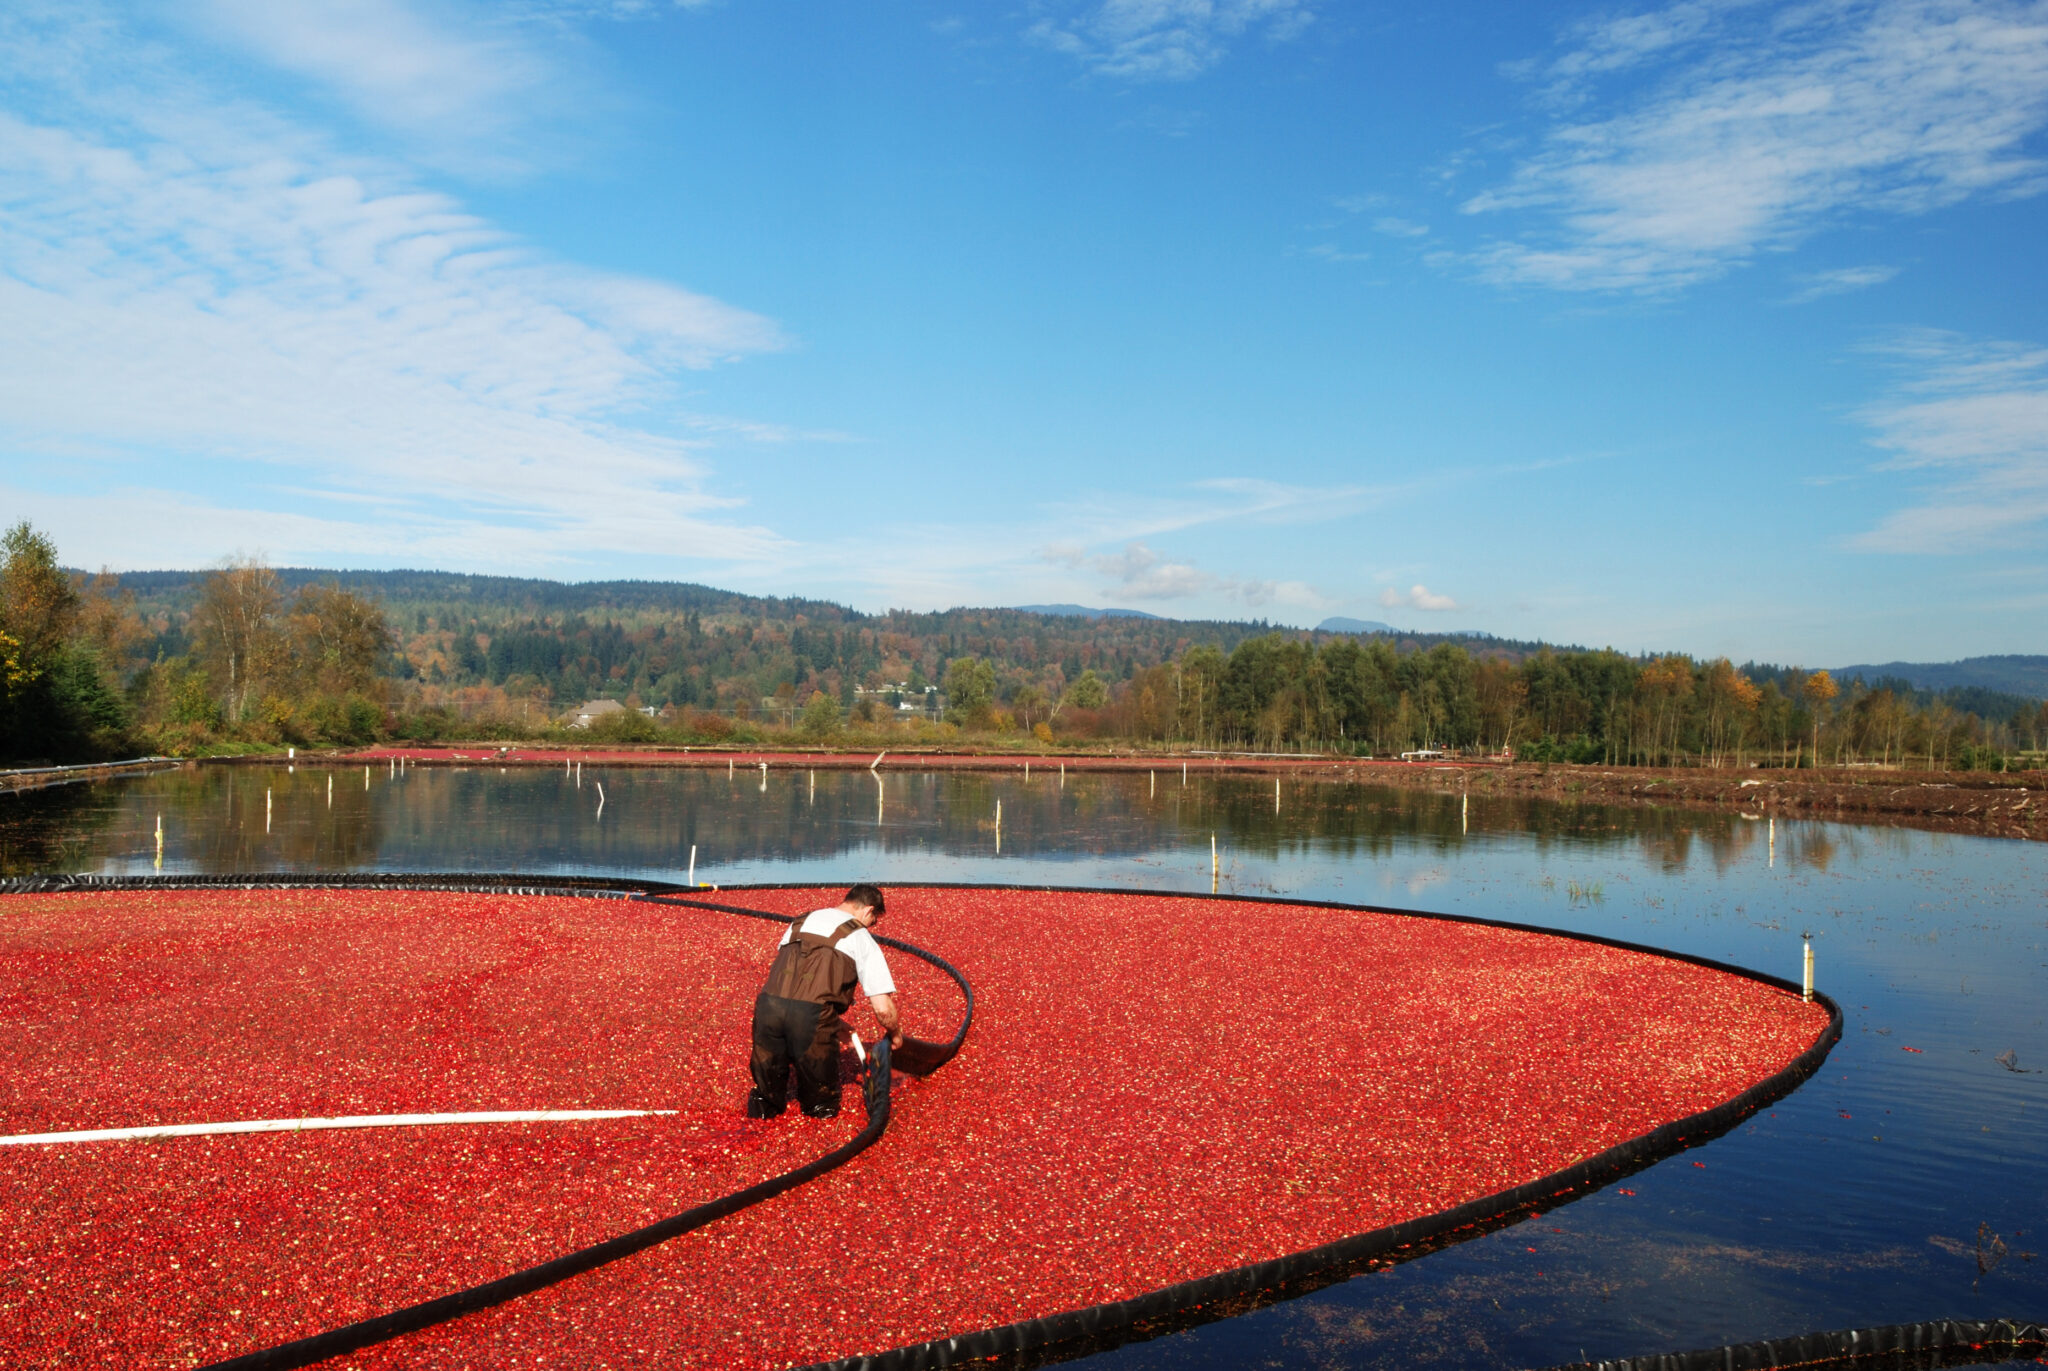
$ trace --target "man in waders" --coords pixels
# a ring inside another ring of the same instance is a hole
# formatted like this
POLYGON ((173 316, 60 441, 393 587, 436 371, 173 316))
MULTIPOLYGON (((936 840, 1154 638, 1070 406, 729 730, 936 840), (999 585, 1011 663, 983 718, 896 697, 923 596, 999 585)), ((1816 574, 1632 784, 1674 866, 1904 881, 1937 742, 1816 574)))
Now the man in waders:
POLYGON ((795 1066, 799 1106, 807 1117, 836 1117, 840 1105, 839 1047, 856 982, 894 1047, 902 1045, 894 983, 878 942, 869 930, 885 911, 883 893, 872 884, 853 885, 839 906, 817 910, 795 921, 786 932, 754 1009, 751 1068, 754 1084, 746 1105, 749 1117, 766 1118, 781 1115, 786 1105, 788 1071, 795 1066))

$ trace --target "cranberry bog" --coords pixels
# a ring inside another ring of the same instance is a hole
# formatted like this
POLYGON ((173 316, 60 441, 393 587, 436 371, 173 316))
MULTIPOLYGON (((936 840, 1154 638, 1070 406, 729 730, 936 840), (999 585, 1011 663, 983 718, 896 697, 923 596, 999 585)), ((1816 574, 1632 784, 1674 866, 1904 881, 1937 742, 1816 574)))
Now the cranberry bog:
MULTIPOLYGON (((1831 1003, 1780 981, 1619 943, 1474 920, 1302 902, 1083 890, 893 886, 883 932, 946 958, 972 983, 974 1022, 959 1056, 927 1079, 895 1078, 885 1136, 841 1167, 670 1240, 499 1304, 334 1359, 325 1365, 805 1366, 865 1356, 904 1366, 1077 1351, 1232 1312, 1542 1213, 1727 1129, 1812 1073, 1841 1029, 1831 1003)), ((610 883, 654 900, 438 888, 419 877, 399 888, 102 886, 11 895, 0 902, 1 1132, 13 1136, 238 1121, 532 1113, 542 1117, 0 1146, 0 1189, 12 1223, 0 1272, 0 1343, 13 1363, 175 1367, 232 1359, 502 1278, 812 1163, 864 1132, 856 1090, 837 1121, 743 1119, 748 1011, 777 930, 651 882, 610 883)), ((942 1041, 961 1027, 967 998, 938 967, 892 952, 911 1033, 942 1041)), ((837 888, 763 887, 721 892, 710 900, 786 917, 837 899, 837 888)))

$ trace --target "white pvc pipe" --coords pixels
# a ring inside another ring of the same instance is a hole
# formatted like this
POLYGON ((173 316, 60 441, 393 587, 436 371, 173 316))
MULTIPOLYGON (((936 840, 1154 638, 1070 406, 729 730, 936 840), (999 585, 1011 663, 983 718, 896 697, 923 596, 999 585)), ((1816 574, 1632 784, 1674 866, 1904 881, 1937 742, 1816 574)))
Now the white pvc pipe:
POLYGON ((694 880, 694 870, 696 862, 697 846, 692 844, 690 850, 688 869, 687 884, 694 888, 696 884, 694 880))
POLYGON ((1814 993, 1814 955, 1811 941, 1809 936, 1804 942, 1803 965, 1803 1000, 1810 1003, 1814 993))
POLYGON ((0 1145, 38 1145, 232 1134, 270 1133, 380 1127, 589 1120, 674 1114, 674 1110, 530 1110, 463 1113, 322 1117, 151 1126, 0 1136, 0 1145))

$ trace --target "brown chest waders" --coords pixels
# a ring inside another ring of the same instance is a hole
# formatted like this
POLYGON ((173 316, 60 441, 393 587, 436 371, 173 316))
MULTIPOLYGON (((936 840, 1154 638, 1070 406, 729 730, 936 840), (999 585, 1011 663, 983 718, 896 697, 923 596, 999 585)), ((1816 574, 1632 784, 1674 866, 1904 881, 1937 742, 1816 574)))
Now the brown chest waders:
POLYGON ((747 1103, 749 1117, 776 1117, 786 1106, 789 1069, 795 1065, 799 1106, 808 1117, 832 1117, 838 1113, 840 1093, 838 1043, 859 976, 854 961, 838 944, 862 926, 850 918, 828 936, 794 931, 779 951, 754 1007, 751 1067, 754 1086, 747 1103))

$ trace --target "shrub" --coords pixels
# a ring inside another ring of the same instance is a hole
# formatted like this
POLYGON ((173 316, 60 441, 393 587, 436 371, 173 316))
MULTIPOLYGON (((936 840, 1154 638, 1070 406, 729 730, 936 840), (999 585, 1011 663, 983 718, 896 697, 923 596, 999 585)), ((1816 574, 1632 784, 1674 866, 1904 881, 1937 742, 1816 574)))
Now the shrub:
POLYGON ((803 736, 810 738, 825 738, 838 731, 840 721, 839 708, 836 702, 822 691, 818 691, 813 694, 803 710, 798 729, 803 736))
POLYGON ((634 709, 604 715, 586 731, 591 739, 611 743, 648 743, 661 741, 661 731, 656 722, 634 709))

